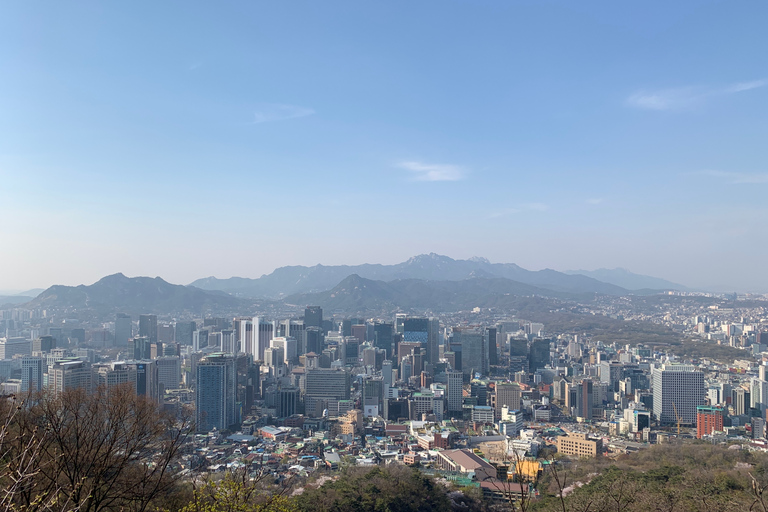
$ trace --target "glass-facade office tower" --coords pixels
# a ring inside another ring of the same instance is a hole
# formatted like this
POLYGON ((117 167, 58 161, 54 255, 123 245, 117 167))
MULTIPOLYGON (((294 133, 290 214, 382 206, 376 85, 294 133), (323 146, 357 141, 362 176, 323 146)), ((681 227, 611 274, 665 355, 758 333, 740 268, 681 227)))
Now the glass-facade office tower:
POLYGON ((115 323, 114 346, 119 347, 126 347, 133 336, 133 332, 132 321, 130 315, 119 313, 115 319, 115 323))
POLYGON ((158 339, 158 334, 157 315, 146 314, 144 315, 140 315, 139 320, 139 336, 145 336, 149 338, 151 343, 157 343, 158 339))
POLYGON ((203 358, 196 364, 196 430, 200 432, 207 432, 213 429, 224 430, 236 423, 236 370, 235 359, 232 354, 216 353, 203 358))

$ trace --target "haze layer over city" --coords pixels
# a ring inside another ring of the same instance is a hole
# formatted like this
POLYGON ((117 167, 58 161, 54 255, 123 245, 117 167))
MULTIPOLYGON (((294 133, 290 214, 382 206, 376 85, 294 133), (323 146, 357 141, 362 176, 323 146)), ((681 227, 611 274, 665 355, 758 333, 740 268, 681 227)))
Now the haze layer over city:
POLYGON ((393 1, 315 1, 6 4, 0 7, 0 483, 0 510, 226 512, 393 511, 768 510, 768 291, 766 222, 768 73, 764 65, 768 4, 753 2, 393 1))

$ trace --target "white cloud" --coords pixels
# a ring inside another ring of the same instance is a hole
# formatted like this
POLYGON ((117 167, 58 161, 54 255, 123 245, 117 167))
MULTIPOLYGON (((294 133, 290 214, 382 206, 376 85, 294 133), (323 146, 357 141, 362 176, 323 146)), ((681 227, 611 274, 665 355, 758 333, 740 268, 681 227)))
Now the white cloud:
POLYGON ((738 83, 731 86, 725 92, 731 93, 735 93, 739 92, 746 91, 758 88, 768 85, 768 79, 761 79, 763 80, 758 80, 747 82, 738 83))
POLYGON ((418 181, 457 181, 463 179, 466 174, 464 169, 456 165, 440 164, 427 164, 422 162, 412 161, 398 162, 397 167, 411 171, 414 175, 414 179, 418 181))
POLYGON ((495 212, 489 215, 489 218, 498 218, 521 213, 526 211, 543 212, 548 210, 549 206, 543 203, 535 202, 533 203, 525 203, 521 204, 495 212))
POLYGON ((315 114, 314 109, 294 105, 284 104, 264 104, 259 106, 258 110, 254 112, 254 124, 298 118, 309 116, 315 114))
POLYGON ((753 81, 736 83, 721 87, 687 87, 673 88, 654 91, 639 91, 629 96, 626 101, 629 106, 641 109, 662 111, 682 109, 694 106, 710 98, 738 93, 768 86, 768 79, 762 79, 753 81))
POLYGON ((732 184, 768 184, 768 173, 750 173, 730 172, 714 170, 707 170, 700 173, 708 176, 725 179, 732 184))

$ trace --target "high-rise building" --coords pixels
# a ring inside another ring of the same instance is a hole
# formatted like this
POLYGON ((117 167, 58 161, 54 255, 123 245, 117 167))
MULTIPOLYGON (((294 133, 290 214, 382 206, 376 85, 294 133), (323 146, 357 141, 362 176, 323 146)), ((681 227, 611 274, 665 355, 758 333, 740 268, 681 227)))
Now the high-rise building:
POLYGON ((277 396, 276 411, 277 417, 283 418, 291 416, 298 413, 300 409, 300 390, 295 387, 285 387, 279 389, 277 392, 277 396))
POLYGON ((137 360, 148 360, 152 358, 151 351, 152 353, 152 345, 148 337, 142 336, 138 336, 133 338, 132 342, 133 348, 133 358, 137 360))
POLYGON ((373 345, 378 348, 385 350, 388 358, 393 357, 393 324, 389 323, 376 323, 373 328, 374 332, 374 336, 373 345))
POLYGON ((356 338, 362 345, 366 340, 366 336, 367 328, 365 324, 356 324, 351 326, 351 336, 356 338))
POLYGON ((384 360, 382 364, 382 376, 385 387, 391 387, 394 381, 393 374, 393 365, 391 360, 384 360))
POLYGON ((579 384, 577 390, 577 416, 588 419, 592 419, 592 411, 595 402, 594 395, 594 382, 590 379, 584 379, 579 384))
POLYGON ((236 353, 236 342, 234 332, 232 329, 221 330, 221 351, 227 353, 236 353))
POLYGON ((531 343, 529 349, 529 370, 533 372, 550 364, 550 339, 546 338, 535 338, 531 343))
POLYGON ((304 319, 304 324, 308 327, 317 327, 321 329, 323 328, 323 312, 321 306, 308 306, 305 308, 304 319))
POLYGON ((195 330, 192 334, 192 350, 196 352, 200 351, 209 346, 208 338, 209 334, 209 331, 205 329, 201 329, 199 330, 195 330))
POLYGON ((455 352, 461 352, 461 368, 465 375, 472 377, 477 373, 485 375, 488 373, 488 339, 486 333, 483 329, 470 327, 463 328, 457 327, 453 327, 451 335, 451 345, 455 352))
POLYGON ((290 357, 292 362, 297 361, 298 356, 307 353, 306 332, 306 327, 303 321, 299 320, 285 320, 280 323, 279 330, 279 336, 287 338, 294 338, 296 345, 295 354, 291 351, 290 355, 286 347, 286 356, 290 357))
POLYGON ((160 391, 158 366, 152 361, 137 361, 126 363, 135 369, 136 379, 136 391, 137 395, 146 396, 155 401, 160 401, 160 391))
POLYGON ((447 377, 446 394, 446 408, 447 412, 451 413, 462 412, 463 394, 463 375, 462 371, 450 370, 446 372, 447 377))
POLYGON ((16 355, 31 355, 31 351, 32 345, 30 341, 22 337, 2 337, 0 340, 0 359, 11 359, 16 355))
POLYGON ((744 388, 740 387, 732 390, 731 395, 732 395, 731 402, 735 415, 740 416, 747 415, 751 406, 751 391, 744 388))
POLYGON ((139 336, 150 338, 150 343, 157 343, 158 339, 158 328, 157 315, 149 314, 144 314, 139 316, 139 336))
POLYGON ((173 324, 165 323, 158 325, 158 342, 167 343, 173 342, 175 338, 174 332, 174 328, 173 324))
POLYGON ((495 410, 496 417, 501 418, 502 412, 502 408, 506 406, 510 410, 520 410, 521 404, 521 389, 519 385, 515 383, 501 383, 497 382, 493 393, 491 396, 491 404, 495 410))
POLYGON ((488 342, 488 362, 489 366, 493 366, 498 365, 497 337, 497 327, 487 327, 485 330, 485 334, 487 338, 488 342))
POLYGON ((49 335, 41 336, 37 338, 32 341, 32 353, 40 352, 47 353, 56 347, 56 339, 49 335))
POLYGON ((128 346, 130 340, 133 336, 133 326, 131 316, 123 313, 118 313, 115 319, 115 323, 114 346, 119 347, 124 347, 128 346))
MULTIPOLYGON (((285 350, 283 346, 276 346, 278 345, 265 349, 264 362, 267 366, 271 368, 278 367, 282 367, 285 363, 285 350)), ((279 343, 282 338, 277 337, 273 341, 279 343)))
POLYGON ((665 425, 677 424, 678 415, 682 424, 689 425, 694 425, 696 421, 697 406, 704 405, 704 398, 705 392, 703 372, 698 371, 694 366, 686 365, 673 365, 665 364, 659 369, 653 369, 653 412, 658 422, 665 425))
POLYGON ((394 325, 396 334, 397 333, 402 334, 404 333, 404 324, 405 320, 407 317, 407 315, 403 313, 397 313, 395 316, 395 321, 394 325))
POLYGON ((305 331, 306 341, 306 353, 311 353, 320 354, 324 347, 324 337, 322 328, 312 326, 308 326, 305 331))
POLYGON ((71 389, 82 388, 88 393, 93 391, 94 373, 92 367, 86 362, 77 358, 65 358, 54 363, 49 370, 49 385, 55 393, 60 393, 71 389))
POLYGON ((41 357, 23 356, 21 362, 21 391, 24 392, 39 390, 43 387, 44 359, 41 357))
POLYGON ((108 389, 121 385, 130 384, 135 391, 137 378, 135 365, 127 364, 124 362, 115 362, 105 365, 100 365, 96 368, 96 372, 95 376, 99 385, 108 389))
POLYGON ((273 337, 280 333, 275 333, 274 324, 258 317, 240 319, 240 325, 238 331, 240 338, 240 350, 253 356, 255 360, 261 361, 264 360, 264 351, 268 348, 273 337))
POLYGON ((337 370, 325 369, 312 369, 306 371, 305 390, 305 412, 308 417, 317 417, 321 415, 323 409, 328 407, 329 402, 337 402, 340 400, 348 400, 350 396, 350 376, 348 372, 341 369, 337 370))
POLYGON ((193 343, 193 333, 198 329, 195 321, 177 321, 174 329, 175 341, 181 345, 186 346, 191 346, 193 343))
POLYGON ((433 317, 428 319, 428 340, 426 348, 426 362, 433 365, 439 363, 439 347, 441 343, 441 336, 439 319, 433 317))
POLYGON ((697 438, 700 439, 705 435, 709 435, 716 431, 723 431, 724 427, 725 407, 699 405, 696 409, 696 413, 697 438))
POLYGON ((223 430, 228 428, 236 423, 236 376, 235 359, 232 354, 214 353, 203 358, 197 363, 196 404, 196 430, 202 432, 206 432, 214 429, 223 430))
POLYGON ((159 386, 162 386, 162 390, 178 389, 181 381, 181 364, 179 356, 169 356, 167 357, 159 357, 154 363, 156 364, 158 371, 158 382, 159 386))

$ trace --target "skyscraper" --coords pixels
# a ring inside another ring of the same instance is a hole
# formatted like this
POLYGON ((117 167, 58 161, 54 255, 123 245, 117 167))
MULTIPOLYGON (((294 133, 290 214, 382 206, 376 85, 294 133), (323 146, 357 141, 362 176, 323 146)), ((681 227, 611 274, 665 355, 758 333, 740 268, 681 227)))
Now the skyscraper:
POLYGON ((305 331, 306 343, 306 353, 312 353, 319 354, 322 352, 324 343, 324 337, 321 328, 313 326, 308 326, 305 331))
POLYGON ((157 343, 158 339, 158 332, 157 315, 149 314, 144 314, 139 316, 139 336, 149 337, 150 343, 157 343))
POLYGON ((495 414, 497 418, 501 418, 502 408, 506 406, 510 410, 519 410, 521 406, 521 387, 516 383, 496 383, 494 392, 491 398, 492 404, 495 409, 495 414))
POLYGON ((94 374, 92 368, 88 363, 80 359, 74 358, 65 358, 54 363, 49 370, 49 384, 55 393, 60 393, 68 389, 82 388, 89 394, 93 388, 94 374))
POLYGON ((235 359, 232 354, 216 353, 202 358, 196 367, 197 374, 196 395, 196 430, 202 432, 206 432, 213 429, 224 430, 236 423, 236 376, 235 359))
POLYGON ((138 336, 133 338, 132 342, 133 346, 133 358, 137 360, 147 360, 151 359, 151 347, 152 345, 148 337, 144 336, 138 336))
POLYGON ((177 356, 169 356, 167 357, 160 357, 155 361, 158 371, 158 385, 161 386, 163 391, 173 389, 178 389, 181 381, 181 369, 180 358, 177 356))
POLYGON ((175 341, 181 345, 190 346, 193 344, 193 332, 197 330, 196 322, 192 321, 180 321, 176 322, 175 331, 175 341))
POLYGON ((30 391, 40 390, 43 386, 44 361, 42 357, 24 356, 23 355, 21 363, 22 374, 21 375, 21 391, 25 392, 30 391))
POLYGON ((439 319, 434 317, 429 318, 428 329, 428 341, 426 349, 426 361, 431 364, 437 364, 439 361, 439 354, 440 336, 441 338, 439 319))
POLYGON ((350 376, 348 372, 344 370, 316 369, 311 369, 306 371, 305 389, 305 407, 306 415, 310 417, 316 417, 321 415, 323 408, 337 404, 339 400, 348 400, 350 396, 350 376))
POLYGON ((488 327, 485 329, 485 333, 488 340, 488 360, 489 366, 494 366, 498 364, 497 336, 497 327, 488 327))
POLYGON ((393 358, 393 324, 389 323, 376 323, 373 328, 374 332, 374 336, 373 345, 378 348, 385 350, 388 358, 393 358))
POLYGON ((300 407, 300 390, 295 387, 285 387, 277 390, 277 395, 276 412, 277 416, 282 418, 291 416, 297 413, 300 407))
POLYGON ((322 329, 323 325, 323 312, 320 306, 308 306, 305 308, 304 319, 304 324, 308 327, 317 327, 322 329))
POLYGON ((696 421, 697 406, 704 405, 705 390, 704 385, 704 374, 693 366, 687 365, 673 365, 665 364, 659 369, 653 369, 653 412, 660 424, 676 424, 678 414, 682 424, 694 425, 696 421))
POLYGON ((452 338, 451 345, 455 347, 461 354, 461 368, 465 375, 469 375, 473 378, 473 373, 488 374, 488 340, 486 334, 483 329, 470 327, 464 328, 454 327, 452 330, 452 338))
POLYGON ((533 372, 550 364, 550 340, 547 338, 536 338, 531 342, 529 350, 529 368, 531 372, 533 372))
POLYGON ((461 371, 453 370, 446 371, 447 378, 446 395, 446 411, 450 413, 462 412, 463 392, 463 374, 461 371))
POLYGON ((118 313, 115 319, 115 325, 114 346, 119 347, 124 347, 128 346, 129 341, 133 336, 133 327, 130 315, 118 313))
POLYGON ((227 353, 236 353, 236 343, 234 333, 232 329, 221 330, 221 351, 227 353))
POLYGON ((54 348, 56 348, 56 341, 54 337, 47 335, 49 336, 42 336, 33 340, 32 343, 32 352, 42 352, 46 353, 50 352, 54 348))
POLYGON ((197 352, 202 350, 208 346, 208 339, 209 331, 205 329, 201 329, 193 331, 192 342, 193 351, 197 352))

